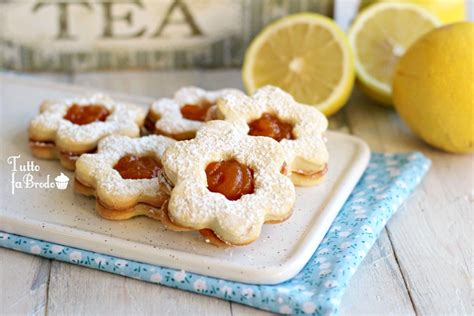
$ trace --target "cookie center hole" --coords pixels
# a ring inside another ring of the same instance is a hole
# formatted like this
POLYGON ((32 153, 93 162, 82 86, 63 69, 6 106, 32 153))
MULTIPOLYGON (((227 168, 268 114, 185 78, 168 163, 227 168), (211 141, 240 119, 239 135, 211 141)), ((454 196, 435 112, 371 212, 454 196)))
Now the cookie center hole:
POLYGON ((246 194, 250 194, 254 192, 254 181, 253 170, 234 159, 217 162, 213 162, 208 165, 205 170, 207 177, 208 189, 212 192, 222 193, 228 200, 237 200, 246 194))
POLYGON ((182 106, 180 110, 183 117, 189 120, 199 121, 203 122, 206 121, 210 108, 215 105, 215 103, 208 100, 202 100, 202 101, 196 104, 186 104, 182 106))
POLYGON ((93 122, 100 121, 105 121, 110 113, 104 106, 100 105, 90 104, 92 105, 83 105, 73 104, 68 110, 64 118, 77 125, 84 125, 89 124, 93 122))
POLYGON ((154 157, 150 156, 145 156, 127 155, 123 157, 115 164, 114 169, 118 171, 123 179, 151 179, 157 177, 160 170, 161 170, 162 166, 160 161, 154 157))
POLYGON ((247 124, 250 128, 249 135, 256 136, 263 136, 270 137, 278 141, 285 139, 294 139, 293 132, 293 125, 289 123, 281 121, 279 118, 272 114, 268 113, 263 113, 261 117, 247 124))

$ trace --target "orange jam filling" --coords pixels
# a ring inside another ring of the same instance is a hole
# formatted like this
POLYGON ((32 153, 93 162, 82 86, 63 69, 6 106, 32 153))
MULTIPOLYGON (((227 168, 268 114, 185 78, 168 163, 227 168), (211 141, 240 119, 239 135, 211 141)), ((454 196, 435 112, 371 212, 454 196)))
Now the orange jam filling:
POLYGON ((64 118, 65 119, 70 121, 75 124, 80 125, 85 125, 93 122, 100 121, 105 121, 105 120, 109 114, 108 110, 104 106, 100 105, 88 105, 82 106, 77 104, 73 104, 68 110, 64 118))
POLYGON ((154 133, 155 129, 155 124, 156 122, 152 120, 148 115, 145 120, 144 126, 146 130, 150 132, 150 133, 154 133))
POLYGON ((206 117, 209 110, 215 103, 210 102, 210 101, 205 100, 197 104, 185 104, 180 110, 183 117, 190 120, 198 121, 202 121, 202 122, 206 120, 206 117))
POLYGON ((245 194, 250 194, 254 192, 254 185, 253 170, 233 159, 219 162, 213 162, 208 165, 205 170, 207 177, 208 189, 212 192, 222 193, 228 200, 237 200, 245 194))
POLYGON ((133 155, 129 155, 122 157, 113 168, 119 172, 123 179, 151 179, 157 177, 159 172, 162 167, 160 161, 153 157, 147 156, 140 157, 133 155))
POLYGON ((269 113, 264 113, 260 118, 253 121, 248 124, 249 128, 249 135, 256 136, 265 136, 270 137, 278 141, 285 139, 294 139, 292 132, 293 128, 292 124, 284 122, 280 120, 275 116, 269 113))

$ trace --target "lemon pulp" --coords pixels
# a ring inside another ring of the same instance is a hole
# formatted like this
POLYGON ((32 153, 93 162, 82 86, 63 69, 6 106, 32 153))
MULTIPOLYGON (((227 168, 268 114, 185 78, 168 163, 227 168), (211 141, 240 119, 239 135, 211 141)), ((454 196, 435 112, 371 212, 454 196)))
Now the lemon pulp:
POLYGON ((242 72, 244 85, 249 93, 253 93, 257 89, 266 85, 272 85, 277 86, 291 94, 298 102, 315 106, 325 114, 330 115, 335 112, 345 104, 351 92, 354 80, 353 57, 344 33, 332 20, 317 14, 305 13, 288 16, 279 20, 268 26, 253 40, 246 53, 242 72))

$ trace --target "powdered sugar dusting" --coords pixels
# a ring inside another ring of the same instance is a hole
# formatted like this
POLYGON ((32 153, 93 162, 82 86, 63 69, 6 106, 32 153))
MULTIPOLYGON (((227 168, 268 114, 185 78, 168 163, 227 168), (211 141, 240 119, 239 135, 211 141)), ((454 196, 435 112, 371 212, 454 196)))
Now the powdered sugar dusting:
POLYGON ((228 95, 222 98, 218 104, 219 113, 223 116, 226 121, 237 123, 247 126, 248 133, 248 123, 261 117, 263 113, 271 113, 275 115, 280 119, 293 125, 293 134, 296 138, 292 140, 285 139, 280 142, 286 154, 286 159, 292 170, 299 169, 306 169, 298 164, 303 160, 306 164, 312 164, 318 167, 324 166, 328 160, 328 154, 325 143, 323 140, 323 133, 327 128, 328 122, 323 114, 313 107, 296 102, 291 95, 276 87, 271 86, 267 86, 258 90, 251 98, 244 95, 228 95))
POLYGON ((99 142, 98 148, 98 152, 93 154, 84 154, 76 161, 76 178, 85 185, 95 188, 98 198, 109 205, 133 205, 140 202, 145 202, 154 199, 159 192, 162 185, 168 186, 166 182, 161 176, 156 178, 148 179, 123 179, 118 171, 114 169, 115 164, 123 157, 127 155, 146 156, 152 156, 160 161, 166 148, 176 142, 168 137, 154 135, 138 138, 132 138, 125 136, 113 135, 105 138, 99 142))
POLYGON ((58 147, 63 150, 75 152, 81 152, 90 150, 95 148, 99 140, 107 135, 116 134, 125 135, 133 137, 139 137, 140 127, 143 123, 146 113, 144 109, 135 105, 129 104, 119 103, 108 97, 100 94, 96 94, 89 97, 82 97, 57 101, 52 101, 44 104, 41 108, 41 113, 30 122, 29 132, 31 136, 38 140, 47 141, 55 141, 58 147), (104 122, 95 122, 84 125, 77 125, 63 118, 68 110, 73 104, 84 105, 96 104, 104 106, 108 110, 110 114, 104 122))
POLYGON ((151 107, 152 112, 160 117, 160 119, 156 121, 155 126, 157 129, 169 134, 176 134, 190 132, 196 132, 205 123, 198 121, 190 120, 183 117, 180 111, 181 107, 187 104, 198 104, 203 101, 208 101, 215 104, 221 98, 227 95, 239 95, 244 94, 240 91, 235 89, 224 89, 212 91, 207 91, 197 87, 185 87, 178 90, 175 94, 173 99, 165 98, 159 100, 153 103, 151 107))
POLYGON ((167 149, 162 160, 167 176, 174 182, 175 186, 172 192, 168 208, 170 216, 178 224, 196 229, 210 228, 225 240, 234 244, 241 244, 255 240, 260 233, 261 227, 265 221, 286 219, 291 212, 295 199, 295 189, 290 180, 280 172, 282 166, 285 161, 285 156, 281 146, 273 139, 262 137, 252 137, 247 135, 244 126, 236 125, 221 121, 213 121, 207 123, 199 130, 195 139, 176 143, 167 149), (211 192, 207 189, 207 181, 205 171, 206 166, 211 162, 225 160, 233 158, 253 169, 255 189, 254 193, 242 196, 239 200, 233 201, 227 200, 223 194, 211 192))

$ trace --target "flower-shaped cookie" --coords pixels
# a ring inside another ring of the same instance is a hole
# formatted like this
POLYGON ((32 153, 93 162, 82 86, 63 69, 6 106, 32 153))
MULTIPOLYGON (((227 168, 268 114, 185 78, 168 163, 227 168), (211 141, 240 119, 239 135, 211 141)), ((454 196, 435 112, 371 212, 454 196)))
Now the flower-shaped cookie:
POLYGON ((106 96, 98 94, 89 97, 70 99, 59 101, 45 101, 40 108, 40 114, 30 122, 29 129, 30 146, 34 155, 40 158, 51 159, 59 158, 64 167, 74 170, 75 160, 83 153, 95 151, 98 142, 106 136, 114 134, 138 137, 146 115, 146 111, 137 105, 119 103, 106 96))
POLYGON ((251 97, 243 95, 227 95, 218 102, 218 117, 227 121, 245 125, 247 129, 246 133, 256 136, 266 136, 271 137, 279 141, 284 150, 291 174, 291 178, 294 184, 304 186, 313 185, 320 182, 327 170, 328 154, 322 133, 327 129, 327 120, 323 114, 313 107, 296 102, 291 95, 276 87, 267 86, 260 89, 251 97))
POLYGON ((213 116, 218 100, 227 94, 244 95, 241 91, 233 89, 225 89, 213 91, 208 91, 195 87, 185 87, 178 90, 175 94, 173 99, 165 98, 158 100, 152 104, 148 114, 145 126, 148 132, 168 136, 178 140, 190 139, 194 137, 197 131, 205 122, 214 118, 213 116))
POLYGON ((179 226, 211 233, 219 240, 229 245, 242 245, 250 243, 257 239, 264 223, 279 222, 286 220, 290 216, 295 200, 295 189, 289 178, 281 172, 285 164, 285 155, 281 145, 274 140, 269 138, 248 136, 245 131, 245 127, 222 121, 212 121, 205 124, 197 133, 196 138, 188 141, 178 142, 171 146, 165 151, 162 161, 166 175, 174 185, 166 212, 172 223, 179 226))
POLYGON ((89 154, 84 154, 76 161, 75 184, 76 192, 86 195, 95 195, 97 200, 96 207, 99 214, 104 218, 117 220, 130 218, 139 215, 145 215, 161 220, 160 208, 169 197, 170 187, 162 172, 161 158, 166 148, 176 141, 163 136, 153 135, 140 138, 131 138, 126 136, 112 135, 101 140, 98 145, 97 153, 89 154))

